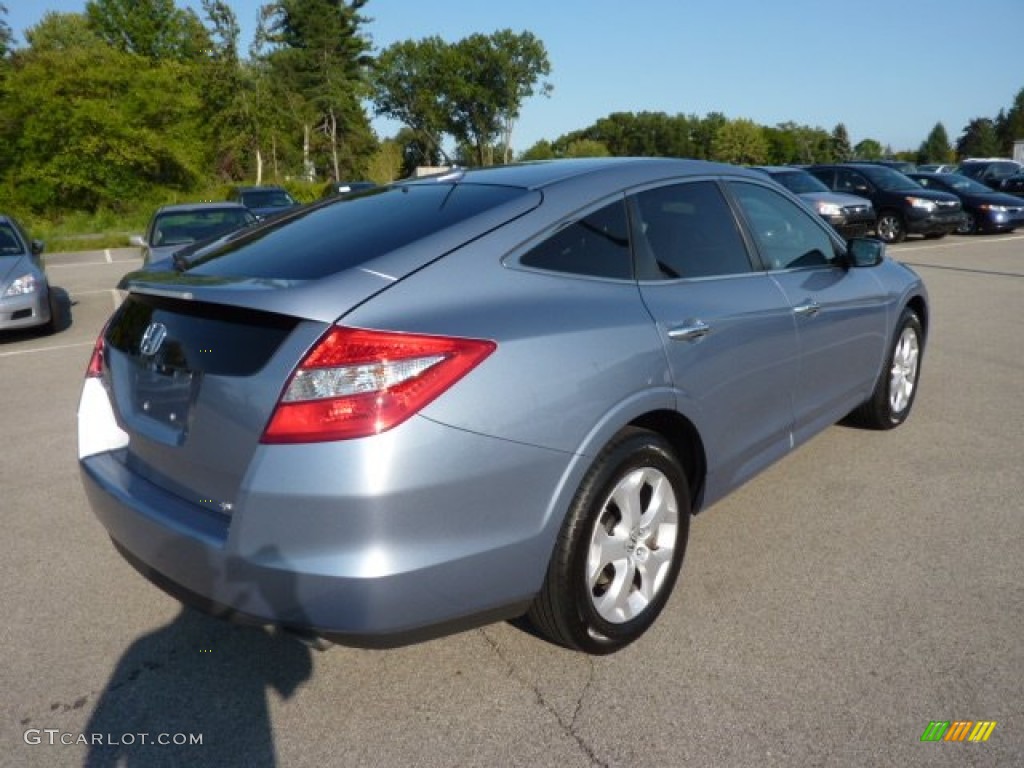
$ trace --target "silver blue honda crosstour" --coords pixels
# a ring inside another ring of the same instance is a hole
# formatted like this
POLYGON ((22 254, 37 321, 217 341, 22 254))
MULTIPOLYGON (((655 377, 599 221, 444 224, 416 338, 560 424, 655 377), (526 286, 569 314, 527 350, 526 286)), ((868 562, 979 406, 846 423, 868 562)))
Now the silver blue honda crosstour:
POLYGON ((149 579, 183 601, 222 616, 357 645, 395 645, 523 614, 552 642, 592 653, 610 653, 639 638, 666 605, 683 563, 690 518, 841 418, 884 430, 904 422, 914 402, 929 319, 926 288, 911 270, 887 257, 879 240, 844 240, 797 198, 758 172, 698 161, 624 158, 548 162, 464 171, 382 187, 317 204, 122 280, 126 298, 95 342, 78 413, 80 470, 93 508, 121 554, 149 579))

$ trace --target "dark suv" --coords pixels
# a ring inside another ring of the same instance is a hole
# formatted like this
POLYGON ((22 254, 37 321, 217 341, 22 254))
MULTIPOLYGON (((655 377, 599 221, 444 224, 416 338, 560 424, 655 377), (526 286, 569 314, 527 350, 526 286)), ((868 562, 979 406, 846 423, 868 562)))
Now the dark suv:
POLYGON ((1002 192, 1024 198, 1024 169, 1022 171, 1003 180, 1002 185, 1002 192))
POLYGON ((901 242, 908 234, 920 234, 932 238, 939 238, 957 230, 964 218, 960 200, 952 194, 925 189, 903 174, 888 167, 867 163, 810 166, 807 170, 833 191, 856 195, 870 199, 877 214, 876 235, 887 243, 901 242))
POLYGON ((964 160, 955 172, 982 183, 994 190, 1001 191, 1006 191, 1005 186, 1007 180, 1024 171, 1024 166, 1014 160, 995 158, 973 159, 964 160))

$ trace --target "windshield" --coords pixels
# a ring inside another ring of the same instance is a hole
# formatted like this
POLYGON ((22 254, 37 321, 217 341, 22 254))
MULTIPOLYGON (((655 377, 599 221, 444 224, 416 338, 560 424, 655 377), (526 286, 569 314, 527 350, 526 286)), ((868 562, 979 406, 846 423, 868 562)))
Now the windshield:
POLYGON ((958 174, 945 174, 949 178, 944 178, 947 187, 962 193, 985 194, 989 194, 993 191, 983 184, 974 180, 958 174))
POLYGON ((772 178, 795 194, 830 192, 829 188, 822 182, 815 177, 808 173, 803 171, 786 171, 771 174, 772 178))
POLYGON ((883 166, 868 168, 862 168, 862 172, 877 186, 886 191, 912 191, 920 189, 919 185, 910 178, 899 172, 883 166))
POLYGON ((0 226, 0 256, 4 255, 23 254, 24 250, 18 238, 11 227, 3 222, 0 226))
POLYGON ((159 216, 154 224, 151 245, 156 247, 186 244, 218 237, 245 226, 255 221, 253 216, 249 211, 239 208, 233 207, 226 209, 209 209, 194 211, 170 212, 159 216))
POLYGON ((297 204, 295 200, 284 190, 270 189, 261 189, 259 190, 249 190, 242 193, 242 202, 247 206, 251 208, 289 207, 297 204))

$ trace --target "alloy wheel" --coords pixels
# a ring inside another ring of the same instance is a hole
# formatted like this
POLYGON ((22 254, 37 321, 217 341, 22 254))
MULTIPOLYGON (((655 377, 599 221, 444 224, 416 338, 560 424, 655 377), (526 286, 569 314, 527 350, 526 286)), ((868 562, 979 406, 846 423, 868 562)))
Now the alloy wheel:
POLYGON ((603 620, 619 625, 638 617, 660 592, 671 569, 679 532, 679 507, 671 482, 661 471, 652 467, 643 467, 633 471, 623 477, 608 496, 594 526, 587 555, 586 578, 594 608, 603 620))
POLYGON ((919 340, 915 328, 907 327, 902 331, 894 351, 891 370, 889 395, 891 411, 895 414, 902 413, 908 406, 911 400, 917 377, 920 354, 919 340))

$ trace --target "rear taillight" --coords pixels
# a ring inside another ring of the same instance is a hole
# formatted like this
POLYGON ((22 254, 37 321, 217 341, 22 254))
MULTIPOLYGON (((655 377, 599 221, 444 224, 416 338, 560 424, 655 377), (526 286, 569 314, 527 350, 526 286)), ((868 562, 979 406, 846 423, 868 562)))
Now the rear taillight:
POLYGON ((497 346, 491 341, 334 327, 320 339, 291 376, 261 439, 262 443, 304 443, 365 437, 383 432, 400 424, 443 393, 487 357, 497 346))
POLYGON ((85 375, 86 378, 95 378, 102 377, 103 360, 105 349, 105 341, 104 339, 107 328, 106 323, 101 330, 96 340, 87 368, 85 375))

